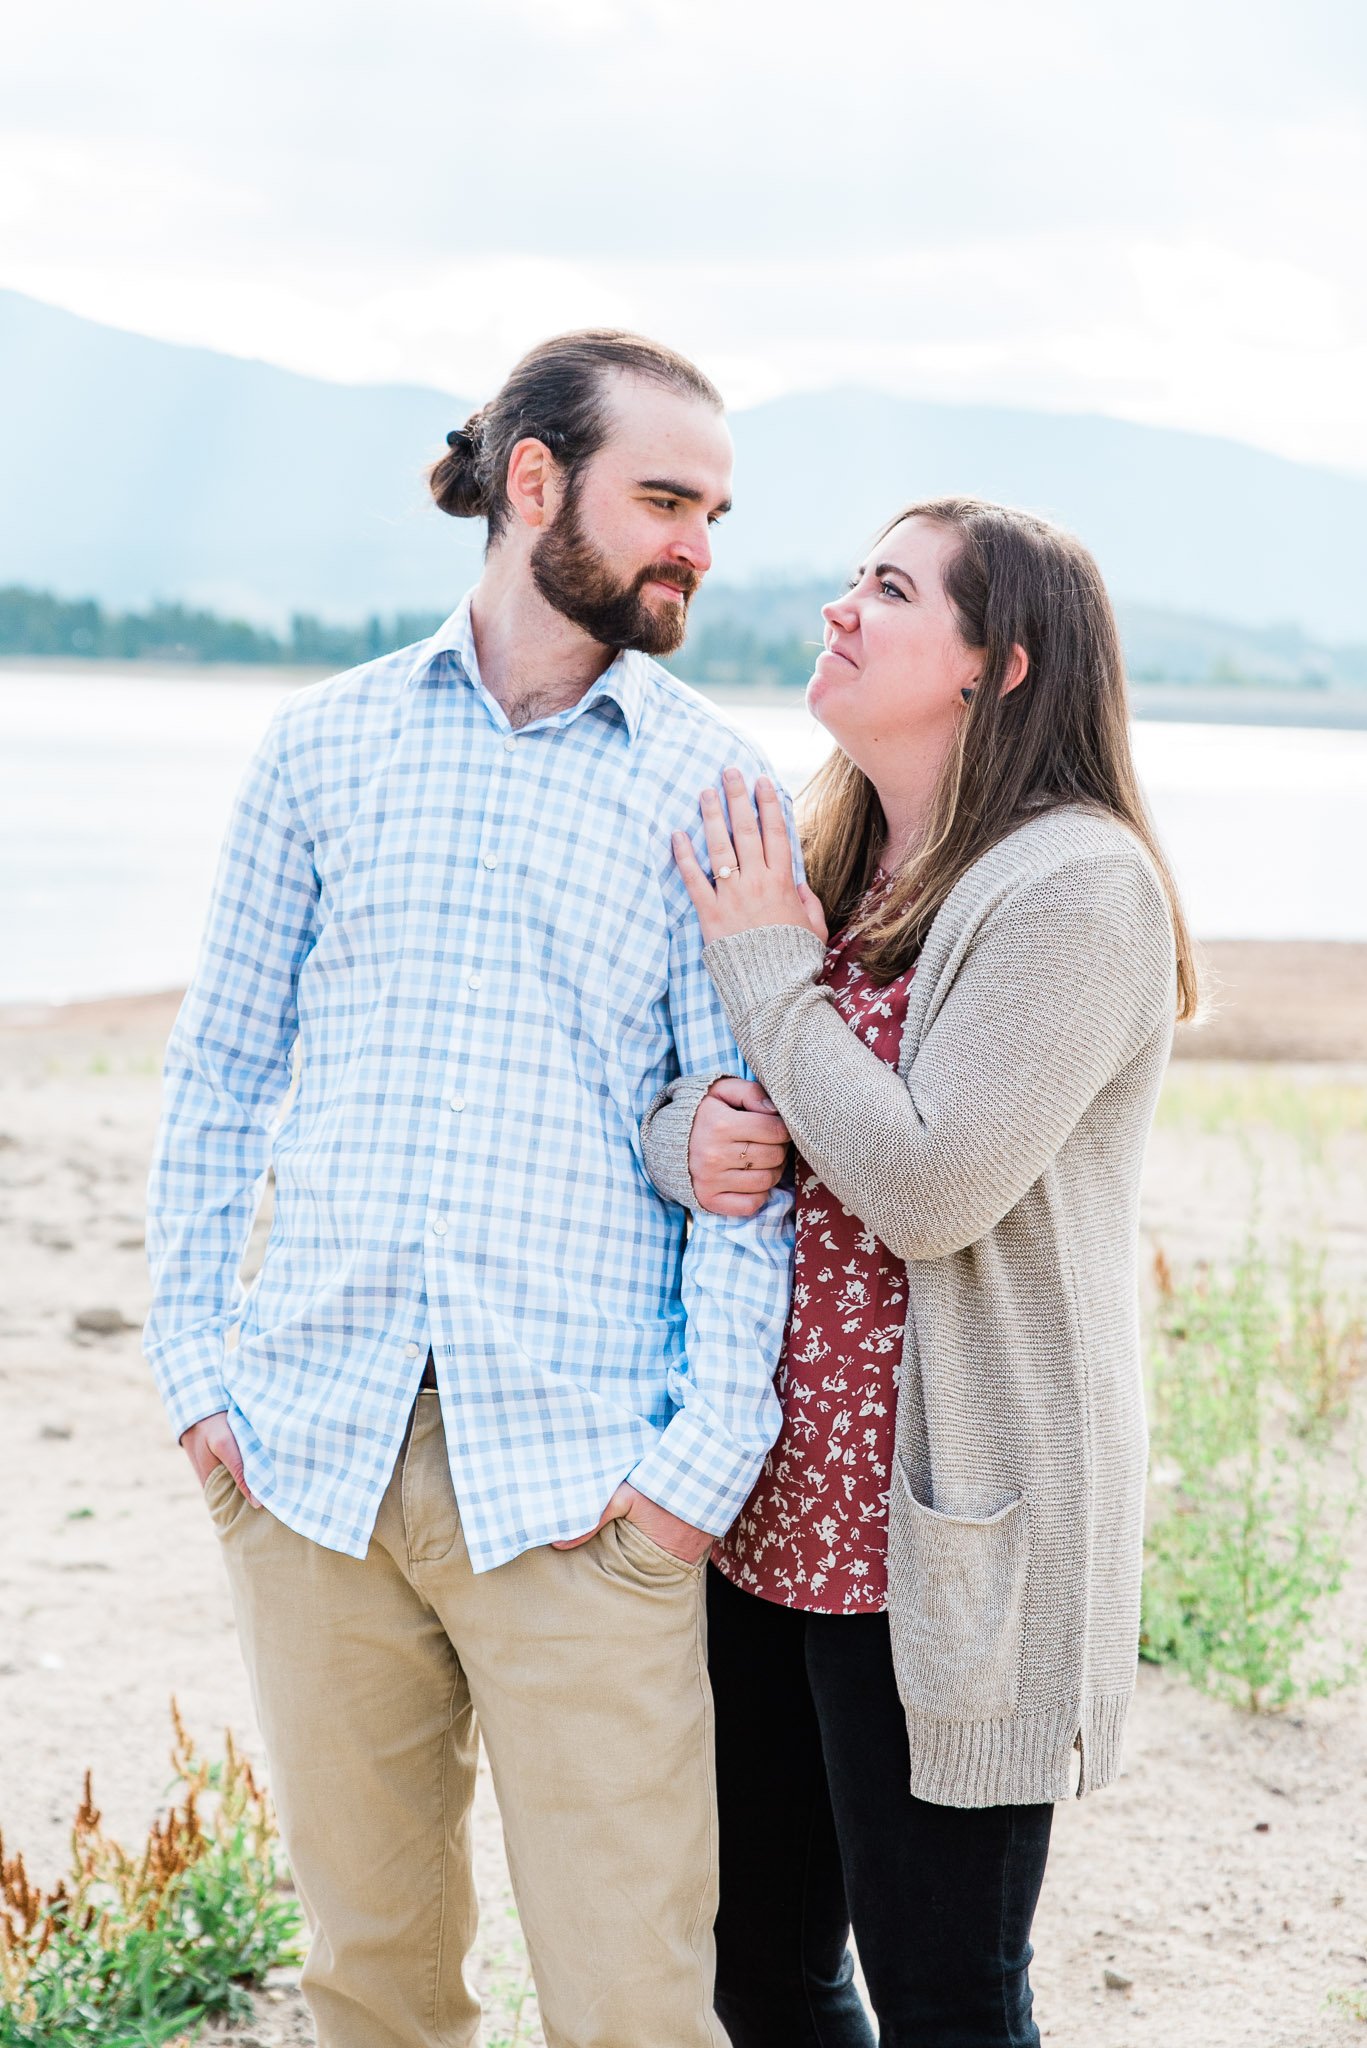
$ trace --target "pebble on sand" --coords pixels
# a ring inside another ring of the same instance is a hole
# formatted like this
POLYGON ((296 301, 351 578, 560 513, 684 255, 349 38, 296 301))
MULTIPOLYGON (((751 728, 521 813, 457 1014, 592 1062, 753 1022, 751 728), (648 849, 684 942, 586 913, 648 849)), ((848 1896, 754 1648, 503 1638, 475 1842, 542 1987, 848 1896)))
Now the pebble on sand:
POLYGON ((73 1327, 76 1331, 99 1335, 113 1335, 138 1327, 135 1323, 129 1321, 118 1308, 107 1307, 93 1307, 74 1312, 73 1327))

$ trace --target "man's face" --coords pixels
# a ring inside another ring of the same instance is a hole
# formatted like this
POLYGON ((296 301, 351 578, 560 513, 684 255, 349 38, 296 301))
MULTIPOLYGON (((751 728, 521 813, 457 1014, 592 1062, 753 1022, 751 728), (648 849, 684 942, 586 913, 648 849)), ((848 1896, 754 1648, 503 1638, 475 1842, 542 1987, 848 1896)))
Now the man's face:
POLYGON ((724 420, 712 407, 646 379, 618 375, 607 393, 613 422, 606 443, 577 476, 554 521, 535 543, 529 562, 544 600, 603 646, 664 656, 684 643, 689 602, 711 564, 710 527, 729 509, 733 450, 724 420))

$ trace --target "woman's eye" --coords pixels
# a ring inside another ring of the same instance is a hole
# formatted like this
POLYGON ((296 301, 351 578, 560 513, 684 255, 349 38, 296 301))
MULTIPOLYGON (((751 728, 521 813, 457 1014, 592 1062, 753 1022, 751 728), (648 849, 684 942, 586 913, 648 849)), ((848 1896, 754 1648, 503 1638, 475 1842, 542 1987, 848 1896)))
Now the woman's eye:
POLYGON ((884 578, 880 583, 880 589, 883 594, 894 596, 905 602, 905 593, 897 586, 884 578))

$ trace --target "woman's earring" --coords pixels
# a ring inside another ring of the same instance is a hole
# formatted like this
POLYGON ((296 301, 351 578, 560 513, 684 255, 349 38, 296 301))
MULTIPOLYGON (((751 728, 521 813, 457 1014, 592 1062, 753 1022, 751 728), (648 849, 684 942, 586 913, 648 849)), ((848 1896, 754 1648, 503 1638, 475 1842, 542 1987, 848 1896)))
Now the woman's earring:
POLYGON ((961 696, 965 704, 970 702, 974 693, 973 688, 970 686, 961 688, 961 696))

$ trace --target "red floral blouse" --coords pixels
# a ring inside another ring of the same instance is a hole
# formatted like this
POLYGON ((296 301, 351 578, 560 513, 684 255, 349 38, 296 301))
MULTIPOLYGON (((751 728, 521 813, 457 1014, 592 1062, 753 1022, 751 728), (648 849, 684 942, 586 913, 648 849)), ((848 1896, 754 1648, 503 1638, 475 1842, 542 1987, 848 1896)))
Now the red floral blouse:
MULTIPOLYGON (((886 1513, 893 1453, 895 1405, 907 1308, 906 1266, 831 1194, 799 1157, 796 1167, 794 1282, 789 1319, 775 1381, 784 1414, 780 1434, 737 1521, 713 1552, 715 1564, 737 1587, 778 1603, 822 1613, 880 1613, 886 1606, 886 1513)), ((892 984, 880 986, 863 974, 848 926, 828 946, 821 977, 851 1029, 889 1065, 897 1065, 914 967, 892 984)))

